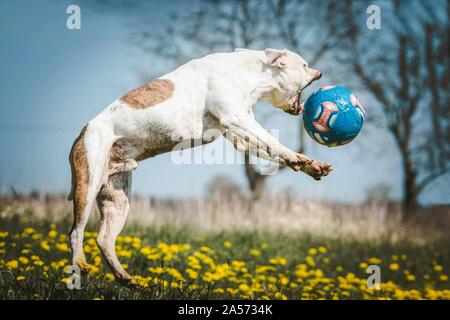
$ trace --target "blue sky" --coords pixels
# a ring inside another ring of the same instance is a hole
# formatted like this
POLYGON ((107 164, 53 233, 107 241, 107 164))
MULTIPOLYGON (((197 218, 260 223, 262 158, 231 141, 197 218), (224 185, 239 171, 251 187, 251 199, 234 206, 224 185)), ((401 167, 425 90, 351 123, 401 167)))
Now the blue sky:
MULTIPOLYGON (((126 91, 139 85, 142 81, 139 74, 158 75, 170 71, 167 62, 142 51, 130 42, 130 21, 115 13, 104 13, 91 7, 81 5, 82 21, 82 30, 67 30, 66 25, 66 7, 77 1, 43 1, 0 1, 0 37, 2 41, 0 52, 0 94, 2 98, 0 109, 0 191, 7 192, 11 187, 24 192, 37 189, 53 192, 68 192, 70 185, 70 171, 68 156, 73 141, 84 124, 126 91)), ((327 148, 310 141, 308 155, 316 159, 333 163, 334 169, 332 175, 318 183, 305 175, 286 170, 269 179, 269 189, 274 190, 289 188, 296 195, 306 198, 323 198, 340 201, 360 201, 364 199, 366 188, 381 183, 392 186, 392 197, 397 198, 401 195, 400 185, 401 175, 398 155, 391 138, 384 130, 366 126, 359 137, 351 144, 340 148, 327 148)), ((143 162, 133 175, 133 192, 164 197, 186 197, 203 195, 207 182, 216 175, 224 175, 232 178, 244 187, 246 183, 241 165, 175 165, 170 160, 170 155, 166 154, 143 162)), ((280 140, 291 148, 296 148, 297 120, 280 112, 263 124, 267 128, 280 129, 280 140)), ((174 10, 182 10, 186 4, 177 2, 162 7, 154 4, 148 14, 156 29, 168 22, 168 13, 174 10)), ((450 198, 447 188, 442 187, 448 178, 426 193, 422 199, 426 203, 435 203, 450 198)), ((258 118, 263 119, 270 110, 270 106, 258 105, 255 110, 258 118)), ((359 95, 370 115, 372 102, 369 97, 359 95)), ((326 76, 312 90, 327 83, 326 76)))

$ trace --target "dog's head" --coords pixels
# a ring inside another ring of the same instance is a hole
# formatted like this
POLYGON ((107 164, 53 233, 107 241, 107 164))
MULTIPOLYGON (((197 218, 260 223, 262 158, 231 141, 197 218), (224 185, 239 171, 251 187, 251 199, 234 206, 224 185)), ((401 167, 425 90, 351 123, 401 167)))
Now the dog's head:
POLYGON ((266 97, 269 103, 276 107, 281 109, 289 114, 296 115, 300 114, 303 110, 303 103, 301 100, 301 94, 304 89, 315 80, 319 80, 322 75, 320 71, 309 67, 307 62, 299 55, 286 49, 282 50, 270 49, 264 49, 264 53, 261 57, 262 62, 266 65, 271 68, 273 77, 276 83, 275 87, 266 97))

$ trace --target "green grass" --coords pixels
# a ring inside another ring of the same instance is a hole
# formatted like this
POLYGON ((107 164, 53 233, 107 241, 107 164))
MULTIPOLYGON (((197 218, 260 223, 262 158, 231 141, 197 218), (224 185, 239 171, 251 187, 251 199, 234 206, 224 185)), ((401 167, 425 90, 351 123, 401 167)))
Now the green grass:
MULTIPOLYGON (((110 279, 109 271, 102 261, 89 276, 83 276, 81 290, 69 290, 62 279, 68 276, 64 270, 70 260, 70 252, 65 251, 66 236, 70 227, 70 221, 63 221, 55 225, 48 221, 37 221, 31 212, 24 215, 5 218, 0 221, 0 299, 225 299, 277 299, 281 298, 296 299, 304 298, 351 299, 450 298, 449 282, 450 252, 448 243, 432 243, 421 245, 405 242, 391 243, 383 239, 368 242, 351 239, 318 238, 305 234, 289 234, 251 231, 199 232, 193 229, 172 227, 152 228, 142 228, 137 225, 131 225, 124 230, 117 244, 124 255, 119 258, 127 267, 130 274, 140 276, 136 278, 142 286, 135 288, 122 288, 110 279), (369 289, 365 286, 367 275, 364 264, 372 264, 370 258, 380 259, 375 263, 381 267, 381 290, 369 289), (168 244, 189 244, 189 248, 172 254, 164 246, 157 250, 159 243, 168 244), (158 258, 149 259, 147 253, 142 253, 143 246, 153 249, 158 258), (199 269, 195 269, 189 261, 190 257, 199 257, 199 269), (194 279, 185 271, 189 268, 195 270, 199 276, 194 279), (267 266, 273 269, 258 273, 258 266, 267 266), (218 274, 220 278, 210 281, 207 274, 218 274), (182 282, 171 271, 177 270, 183 278, 182 282), (399 270, 391 270, 392 264, 398 264, 399 270), (37 256, 43 265, 34 265, 37 256), (149 268, 155 271, 160 266, 162 273, 153 273, 149 268), (260 251, 258 256, 252 255, 251 250, 260 251), (231 247, 223 246, 226 241, 231 242, 231 247), (52 230, 56 231, 53 238, 48 234, 52 230), (17 267, 10 261, 17 261, 17 267), (125 238, 126 234, 135 238, 125 238)), ((99 253, 94 244, 95 234, 87 234, 86 245, 91 252, 86 254, 89 263, 99 262, 99 253)), ((87 231, 96 231, 96 224, 90 224, 87 231)))

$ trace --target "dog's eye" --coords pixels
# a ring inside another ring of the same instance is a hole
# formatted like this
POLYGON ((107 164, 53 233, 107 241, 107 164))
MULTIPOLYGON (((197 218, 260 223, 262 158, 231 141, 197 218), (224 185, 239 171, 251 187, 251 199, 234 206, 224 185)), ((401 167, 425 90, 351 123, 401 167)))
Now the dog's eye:
POLYGON ((307 66, 306 62, 305 64, 302 65, 306 68, 307 66))

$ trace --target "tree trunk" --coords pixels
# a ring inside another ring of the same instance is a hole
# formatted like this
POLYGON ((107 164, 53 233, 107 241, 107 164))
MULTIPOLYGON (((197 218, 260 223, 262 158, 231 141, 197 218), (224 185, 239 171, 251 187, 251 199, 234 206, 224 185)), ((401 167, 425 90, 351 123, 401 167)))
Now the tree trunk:
POLYGON ((250 163, 248 155, 245 155, 245 172, 252 195, 252 200, 255 201, 259 199, 262 195, 264 191, 265 185, 266 180, 267 176, 262 175, 256 170, 254 165, 250 163))
POLYGON ((403 212, 402 219, 405 223, 412 218, 418 206, 418 201, 419 191, 417 185, 417 173, 413 167, 413 163, 410 158, 410 153, 406 145, 401 144, 400 149, 402 161, 403 175, 403 212))

